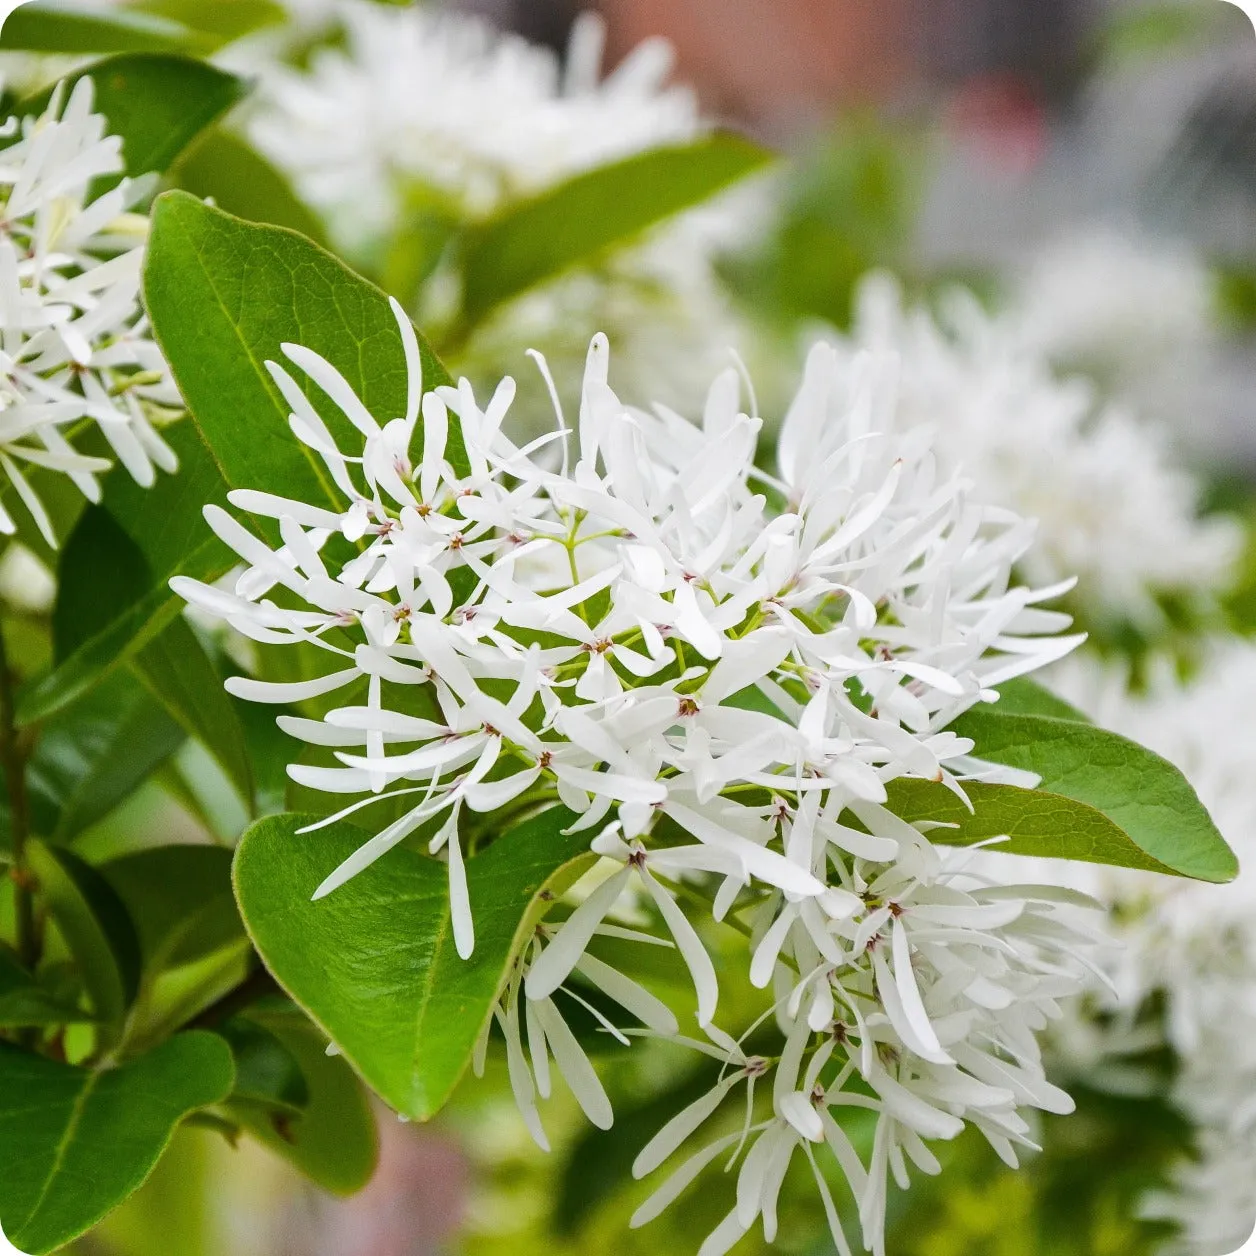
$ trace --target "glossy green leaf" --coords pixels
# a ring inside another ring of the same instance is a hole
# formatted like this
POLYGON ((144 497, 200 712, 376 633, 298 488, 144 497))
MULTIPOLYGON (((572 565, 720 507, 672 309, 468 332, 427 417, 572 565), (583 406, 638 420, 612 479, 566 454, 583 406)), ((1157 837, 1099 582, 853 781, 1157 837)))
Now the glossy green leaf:
POLYGON ((63 548, 58 570, 59 591, 53 619, 58 661, 51 673, 23 689, 18 700, 18 723, 43 720, 77 698, 154 639, 173 620, 181 605, 167 583, 177 572, 210 581, 231 567, 232 555, 206 528, 201 511, 206 503, 226 504, 226 489, 219 470, 191 422, 181 422, 164 434, 181 461, 176 475, 160 475, 152 488, 140 488, 120 466, 106 476, 102 507, 85 512, 63 548))
POLYGON ((258 1141, 294 1165, 305 1176, 325 1189, 344 1196, 360 1190, 372 1178, 378 1157, 378 1141, 374 1115, 362 1084, 342 1058, 326 1055, 326 1039, 299 1014, 258 1007, 249 1011, 249 1019, 269 1031, 291 1054, 299 1066, 308 1090, 308 1099, 296 1120, 277 1122, 258 1108, 234 1107, 232 1115, 258 1141))
MULTIPOLYGON (((94 81, 94 110, 107 118, 109 133, 123 138, 122 155, 127 175, 136 176, 151 172, 166 172, 192 141, 246 95, 249 87, 245 80, 190 57, 137 52, 107 58, 67 77, 67 85, 87 76, 94 81)), ((46 91, 19 106, 22 113, 41 112, 52 92, 46 91)), ((116 177, 100 181, 106 187, 117 181, 116 177)))
POLYGON ((587 834, 562 835, 571 814, 555 808, 513 830, 466 864, 476 935, 475 953, 464 962, 453 945, 445 865, 406 848, 396 848, 323 900, 309 901, 318 884, 364 841, 361 829, 341 823, 308 835, 296 831, 315 817, 290 814, 263 819, 246 831, 236 856, 235 877, 237 899, 254 944, 275 978, 328 1034, 367 1083, 399 1113, 417 1119, 428 1119, 447 1101, 467 1065, 542 888, 588 849, 587 834))
POLYGON ((7 947, 0 946, 0 1029, 24 1027, 38 1027, 87 1022, 93 1019, 90 1015, 45 989, 21 964, 7 947))
POLYGON ((232 852, 218 846, 169 845, 131 853, 103 864, 99 870, 121 897, 137 930, 145 970, 153 973, 203 959, 245 936, 232 893, 230 871, 232 852))
POLYGON ((224 1099, 231 1089, 234 1071, 227 1043, 213 1034, 198 1032, 179 1035, 147 1054, 113 1070, 89 1070, 61 1064, 0 1043, 0 1213, 9 1240, 23 1252, 43 1256, 82 1234, 142 1184, 165 1148, 176 1126, 191 1112, 224 1099))
MULTIPOLYGON (((953 726, 955 732, 974 739, 976 757, 1038 774, 1042 791, 1095 809, 1122 831, 1141 855, 1142 860, 1081 855, 1072 856, 1136 867, 1154 867, 1205 881, 1226 882, 1237 876, 1238 862, 1187 780, 1177 768, 1151 751, 1119 735, 1076 720, 1045 715, 1001 713, 996 706, 981 705, 966 712, 953 726)), ((1034 851, 1064 855, 1071 836, 1063 817, 1059 826, 1060 851, 1034 851)), ((1110 847, 1096 844, 1095 849, 1113 853, 1110 847)))
POLYGON ((56 714, 41 729, 28 772, 33 821, 38 832, 65 842, 71 839, 114 810, 183 743, 185 732, 133 677, 115 672, 98 688, 56 714))
POLYGON ((75 3, 70 0, 42 0, 38 3, 24 3, 5 19, 0 37, 0 50, 33 52, 72 56, 119 52, 212 51, 213 42, 177 22, 117 7, 104 8, 98 4, 75 3))
POLYGON ((996 711, 1000 715, 1016 715, 1045 716, 1089 724, 1093 723, 1087 715, 1037 682, 1023 677, 1007 682, 999 687, 999 701, 992 707, 980 709, 996 711))
POLYGON ((772 161, 770 152, 734 134, 714 134, 683 145, 659 148, 580 174, 531 199, 508 206, 500 214, 469 231, 463 243, 463 318, 468 325, 478 323, 491 308, 554 276, 636 236, 669 217, 703 201, 772 161))
POLYGON ((972 811, 945 785, 917 779, 900 779, 887 786, 892 810, 910 822, 929 821, 949 826, 929 830, 928 836, 935 844, 964 846, 1003 837, 992 849, 1006 853, 1047 858, 1061 858, 1170 874, 1175 871, 1140 848, 1120 827, 1096 808, 1045 790, 979 782, 964 782, 964 789, 972 805, 972 811))
MULTIPOLYGON (((314 503, 343 504, 320 457, 293 437, 288 425, 289 410, 267 372, 265 361, 283 362, 282 343, 296 342, 323 356, 341 372, 374 415, 385 421, 405 412, 407 379, 403 346, 386 296, 320 247, 292 231, 243 221, 179 191, 159 197, 153 215, 145 279, 146 301, 155 332, 190 409, 229 486, 258 488, 314 503)), ((361 447, 361 437, 343 415, 324 413, 332 432, 347 450, 361 447)), ((430 349, 423 345, 424 381, 428 387, 449 381, 430 349)))
POLYGON ((258 1105, 290 1115, 298 1114, 309 1102, 309 1089, 299 1063, 287 1046, 272 1032, 251 1018, 241 1016, 230 1019, 214 1029, 230 1045, 234 1059, 236 1076, 230 1102, 234 1105, 258 1105))
POLYGON ((41 899, 47 906, 76 963, 96 1014, 106 1022, 118 1022, 138 991, 141 962, 139 941, 124 903, 110 884, 98 871, 67 849, 33 841, 27 851, 29 866, 36 879, 41 899))
POLYGON ((202 643, 185 619, 177 616, 150 644, 136 654, 131 666, 164 709, 190 734, 198 739, 212 753, 246 804, 251 806, 254 787, 243 727, 234 701, 223 688, 223 679, 202 643))
POLYGON ((237 135, 221 128, 213 128, 203 135, 182 157, 173 172, 179 187, 201 198, 211 198, 220 209, 249 221, 290 228, 318 242, 323 243, 323 228, 320 220, 298 197, 285 176, 237 135))

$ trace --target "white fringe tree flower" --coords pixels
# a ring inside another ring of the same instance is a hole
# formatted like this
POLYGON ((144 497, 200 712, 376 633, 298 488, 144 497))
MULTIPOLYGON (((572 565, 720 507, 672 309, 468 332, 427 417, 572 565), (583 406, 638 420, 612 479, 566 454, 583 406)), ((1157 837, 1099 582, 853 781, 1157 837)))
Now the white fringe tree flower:
MULTIPOLYGON (((742 382, 731 368, 712 383, 701 422, 624 405, 611 388, 606 338, 591 342, 577 423, 519 448, 503 430, 515 384, 506 378, 483 405, 466 381, 423 394, 415 333, 394 304, 411 371, 406 415, 380 423, 327 361, 295 344, 269 370, 290 407, 292 433, 323 463, 343 498, 340 511, 244 489, 230 494, 234 507, 277 521, 280 545, 265 545, 225 510, 207 507, 207 521, 245 564, 228 589, 177 579, 183 597, 260 643, 305 643, 328 655, 331 671, 310 681, 230 680, 238 697, 280 704, 320 698, 324 718, 279 717, 285 730, 332 757, 289 767, 294 781, 353 800, 308 832, 386 799, 401 811, 318 887, 325 896, 414 833, 447 859, 454 938, 464 958, 476 945, 463 848, 467 814, 521 815, 561 801, 613 871, 565 920, 549 923, 519 958, 497 1012, 516 1100, 538 1142, 547 1143, 535 1102, 551 1092, 550 1056, 595 1124, 611 1123, 610 1102, 555 999, 577 971, 658 1035, 676 1035, 677 1017, 638 983, 586 952, 633 886, 692 973, 698 1023, 738 1078, 772 1074, 773 1116, 743 1131, 736 1207, 702 1250, 723 1251, 759 1217, 771 1238, 779 1183, 792 1156, 828 1140, 857 1197, 866 1246, 882 1251, 887 1178, 938 1167, 922 1139, 952 1138, 970 1121, 1008 1161, 1032 1141, 1022 1107, 1067 1111, 1069 1099, 1045 1081, 1034 1038, 1083 975, 1074 951, 1085 943, 1057 892, 974 880, 890 808, 886 785, 906 776, 941 783, 962 794, 966 778, 1032 785, 1036 778, 984 762, 946 725, 1001 684, 1060 658, 1077 644, 1064 615, 1039 606, 1070 586, 1028 589, 1010 578, 1034 533, 1015 513, 978 504, 965 480, 940 468, 929 430, 894 430, 894 362, 867 356, 848 372, 833 348, 817 345, 783 425, 773 475, 754 465, 761 420, 743 408, 742 382), (688 905, 697 897, 714 920, 748 912, 750 982, 769 991, 785 1054, 751 1065, 717 1025, 718 975, 688 905), (832 1130, 834 1110, 852 1102, 878 1113, 878 1138, 865 1168, 832 1130), (329 406, 355 427, 362 444, 340 449, 318 409, 329 406)), ((645 1159, 659 1163, 718 1106, 722 1086, 645 1159)), ((721 1140, 680 1169, 681 1185, 730 1143, 721 1140)))
MULTIPOLYGON (((173 472, 177 461, 152 422, 161 407, 181 404, 148 328, 138 299, 146 219, 126 213, 144 187, 124 177, 110 190, 96 194, 96 182, 122 173, 121 140, 105 134, 106 120, 92 112, 93 82, 85 76, 67 94, 60 84, 42 115, 22 119, 15 139, 0 151, 0 465, 49 545, 57 544, 52 522, 27 474, 32 467, 67 474, 90 501, 100 500, 97 475, 110 467, 110 460, 78 451, 73 442, 86 422, 97 426, 112 452, 139 484, 152 485, 156 468, 173 472)), ((0 506, 0 531, 12 534, 17 525, 9 512, 0 506)))

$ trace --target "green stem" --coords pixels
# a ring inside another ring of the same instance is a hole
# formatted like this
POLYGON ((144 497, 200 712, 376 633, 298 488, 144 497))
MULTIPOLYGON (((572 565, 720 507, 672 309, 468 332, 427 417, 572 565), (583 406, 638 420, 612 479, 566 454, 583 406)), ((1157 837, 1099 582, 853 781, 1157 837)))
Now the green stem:
POLYGON ((28 969, 33 969, 38 957, 31 878, 27 864, 27 846, 30 833, 30 819, 26 780, 26 753, 16 724, 14 678, 10 667, 2 625, 0 625, 0 756, 9 802, 12 857, 11 874, 15 889, 16 947, 20 962, 28 969))

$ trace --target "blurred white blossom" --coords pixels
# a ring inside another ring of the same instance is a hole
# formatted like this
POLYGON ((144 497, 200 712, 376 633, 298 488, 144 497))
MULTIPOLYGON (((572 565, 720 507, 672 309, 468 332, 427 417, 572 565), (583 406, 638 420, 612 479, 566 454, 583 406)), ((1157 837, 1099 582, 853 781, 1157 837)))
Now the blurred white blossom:
MULTIPOLYGON (((1229 1256, 1256 1226, 1256 796, 1251 775, 1256 756, 1256 648, 1244 641, 1215 641, 1201 675, 1183 685, 1165 667, 1143 695, 1130 694, 1121 671, 1078 656, 1054 669, 1053 685, 1103 724, 1156 750, 1185 773, 1240 861, 1240 874, 1233 884, 1221 885, 1088 865, 1029 860, 1023 875, 1085 891, 1109 907, 1117 945, 1106 954, 1106 984, 1095 984, 1090 1005, 1101 1017, 1091 1022, 1071 1015, 1056 1043, 1064 1070, 1118 1088, 1145 1086, 1129 1058, 1166 1044, 1177 1062, 1173 1098, 1196 1129, 1195 1156, 1175 1170, 1175 1190, 1157 1193, 1147 1210, 1180 1226, 1182 1234, 1165 1249, 1176 1256, 1229 1256), (1154 999, 1164 1003, 1160 1031, 1142 1017, 1154 999)), ((993 876, 1010 876, 1023 861, 991 852, 980 861, 993 876)))
POLYGON ((411 186, 442 194, 460 211, 482 216, 509 200, 536 191, 578 172, 661 144, 693 138, 701 129, 695 100, 689 89, 665 86, 673 62, 670 46, 662 39, 644 42, 609 75, 601 78, 603 26, 592 14, 577 22, 565 64, 550 50, 495 31, 477 18, 437 13, 417 5, 397 7, 356 0, 339 0, 336 11, 346 30, 345 46, 317 48, 306 71, 273 64, 262 83, 263 105, 254 116, 250 133, 260 148, 291 173, 310 203, 328 213, 346 239, 360 239, 396 224, 411 186))
POLYGON ((852 370, 862 350, 898 351, 901 365, 896 423, 907 429, 923 423, 940 431, 939 447, 971 474, 985 497, 1004 502, 1039 523, 1038 543, 1021 560, 1030 579, 1053 582, 1068 574, 1078 576, 1078 598, 1095 618, 1128 617, 1145 625, 1158 623, 1157 595, 1205 596, 1227 586, 1242 539, 1236 525, 1226 518, 1200 519, 1196 507, 1198 487, 1157 428, 1137 421, 1122 408, 1098 403, 1091 385, 1077 377, 1060 379, 1038 349, 1028 345, 1014 319, 988 317, 967 292, 952 290, 936 318, 928 309, 906 307, 893 280, 876 274, 865 281, 859 295, 855 328, 839 347, 852 370))

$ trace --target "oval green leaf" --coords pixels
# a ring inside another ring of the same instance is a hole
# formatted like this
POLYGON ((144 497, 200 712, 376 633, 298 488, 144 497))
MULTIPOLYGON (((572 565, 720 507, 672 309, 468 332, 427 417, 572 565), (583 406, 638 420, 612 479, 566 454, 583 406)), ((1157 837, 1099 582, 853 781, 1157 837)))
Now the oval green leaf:
POLYGON ((154 1167, 179 1122, 196 1109, 225 1100, 233 1081, 232 1057, 226 1042, 211 1033, 196 1032, 179 1035, 119 1069, 89 1070, 58 1063, 0 1042, 0 1214, 9 1240, 21 1251, 36 1256, 53 1251, 82 1234, 140 1186, 154 1167))
MULTIPOLYGON (((1147 868, 1149 859, 1162 871, 1218 884, 1235 879, 1238 862, 1185 776, 1168 761, 1125 737, 1078 721, 1046 715, 1005 713, 986 705, 971 709, 952 725, 956 733, 974 739, 976 757, 1039 775, 1041 791, 1091 807, 1114 824, 1141 855, 1141 863, 1126 849, 1126 858, 1098 857, 1097 862, 1147 868)), ((1060 850, 1038 850, 1033 853, 1091 859, 1095 856, 1065 856, 1071 822, 1062 815, 1056 836, 1060 850)))
MULTIPOLYGON (((405 412, 407 383, 404 348, 386 295, 311 241, 288 229, 247 222, 203 203, 185 192, 173 191, 160 197, 154 208, 145 277, 146 300, 153 328, 190 410, 229 488, 257 488, 317 504, 343 505, 321 459, 292 435, 288 425, 289 409, 268 374, 266 361, 284 362, 283 343, 297 342, 333 363, 375 415, 385 421, 405 412)), ((361 437, 342 414, 328 412, 324 417, 346 450, 361 446, 361 437)), ((451 381, 421 338, 425 386, 430 387, 451 381)))
MULTIPOLYGON (((247 81, 200 61, 186 57, 138 52, 105 58, 67 77, 66 88, 84 77, 92 79, 94 86, 93 110, 106 118, 110 134, 121 137, 125 173, 132 177, 152 172, 165 173, 195 138, 248 94, 247 81)), ((22 114, 41 113, 52 93, 49 89, 18 106, 22 114)), ((117 183, 117 175, 99 181, 102 189, 117 183)))
POLYGON ((309 901, 320 882, 363 842, 363 831, 344 822, 307 835, 296 831, 317 817, 289 814, 262 819, 245 833, 235 859, 236 896, 255 947, 281 986, 319 1024, 372 1089, 401 1115, 423 1120, 433 1116, 448 1099, 467 1066, 542 889, 569 864, 588 853, 588 835, 561 833, 573 817, 557 807, 518 827, 466 863, 476 934, 475 953, 464 962, 454 949, 445 864, 408 849, 396 848, 323 900, 309 901))
POLYGON ((495 306, 611 248, 627 242, 658 223, 701 202, 772 161, 771 152, 735 134, 713 134, 687 144, 658 148, 578 175, 526 201, 511 205, 493 218, 468 230, 462 245, 464 326, 474 326, 495 306))

